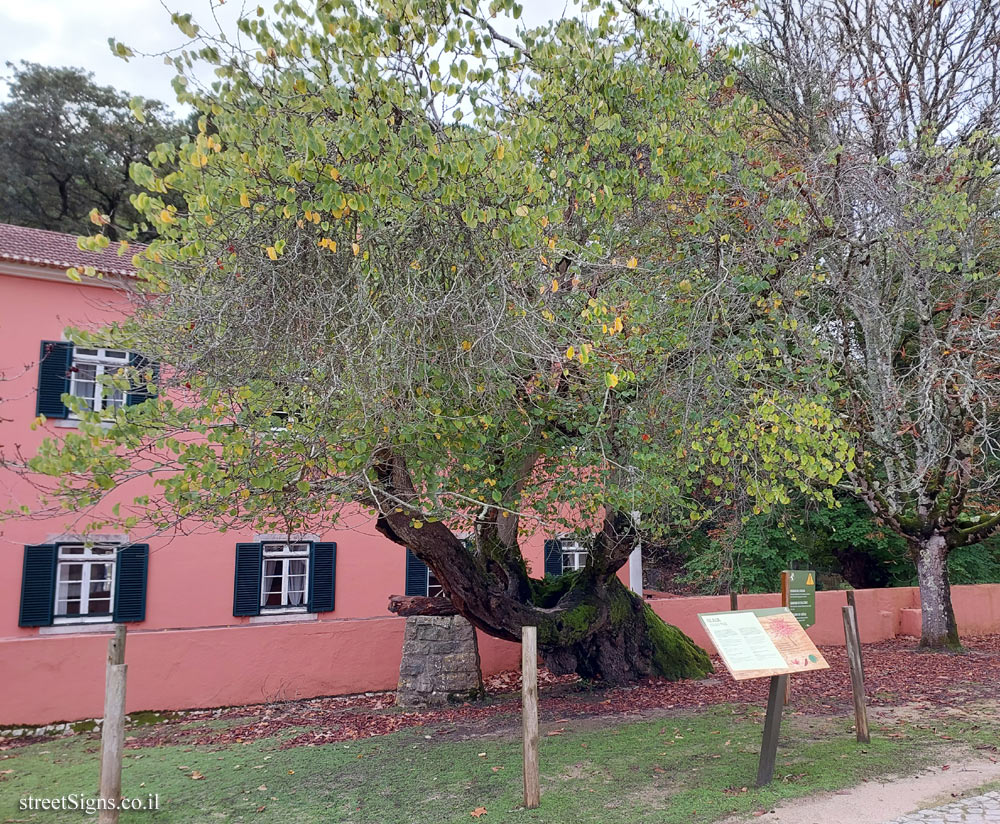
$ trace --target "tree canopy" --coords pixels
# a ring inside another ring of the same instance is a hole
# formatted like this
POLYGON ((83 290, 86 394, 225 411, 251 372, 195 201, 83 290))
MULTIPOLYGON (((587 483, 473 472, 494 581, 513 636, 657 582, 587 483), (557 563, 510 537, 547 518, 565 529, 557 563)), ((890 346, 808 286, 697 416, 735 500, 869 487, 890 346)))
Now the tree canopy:
MULTIPOLYGON (((785 349, 792 360, 829 362, 834 368, 836 408, 856 452, 856 465, 846 474, 847 488, 864 500, 878 518, 908 542, 918 572, 923 602, 923 643, 958 645, 945 561, 953 549, 982 541, 1000 529, 996 501, 1000 362, 997 358, 1000 299, 997 180, 1000 151, 996 122, 1000 111, 1000 8, 988 2, 914 4, 893 0, 855 4, 826 0, 792 3, 764 1, 752 25, 760 40, 742 64, 740 85, 762 102, 759 130, 784 170, 769 191, 790 203, 789 220, 775 236, 760 235, 751 247, 761 276, 797 323, 785 349)), ((775 224, 750 218, 759 229, 770 230, 775 224)), ((771 206, 756 200, 756 212, 771 206)))
MULTIPOLYGON (((278 5, 275 19, 253 14, 240 22, 241 40, 203 35, 189 16, 174 17, 196 46, 177 58, 179 99, 202 112, 197 135, 131 168, 143 191, 131 200, 159 236, 137 260, 136 315, 99 335, 160 361, 160 400, 114 412, 110 430, 86 413, 80 434, 46 443, 32 467, 57 477, 55 491, 68 506, 91 506, 135 475, 154 474, 166 504, 139 499, 126 525, 203 517, 220 526, 254 523, 273 531, 330 526, 345 504, 373 512, 380 530, 427 562, 460 611, 485 630, 510 639, 534 623, 551 667, 620 680, 650 671, 676 676, 703 672, 708 662, 625 591, 614 576, 635 545, 635 515, 663 530, 690 527, 747 489, 762 509, 839 480, 852 455, 822 390, 806 396, 785 391, 795 376, 771 340, 787 318, 729 246, 751 231, 726 179, 738 167, 745 187, 763 189, 771 172, 769 157, 745 140, 756 105, 737 91, 724 54, 702 55, 685 27, 664 15, 611 4, 534 29, 517 28, 518 6, 508 0, 480 6, 430 0, 409 3, 278 5), (585 570, 552 583, 529 578, 520 543, 538 531, 595 535, 585 570), (187 69, 196 58, 216 66, 217 81, 202 87, 187 69)), ((785 220, 780 204, 763 220, 785 220)))
MULTIPOLYGON (((77 68, 58 68, 29 63, 9 64, 9 99, 0 105, 0 221, 36 228, 80 234, 89 232, 88 214, 95 208, 106 217, 110 237, 124 236, 134 229, 140 217, 128 198, 139 190, 129 177, 130 164, 147 161, 147 153, 159 144, 180 139, 187 130, 161 102, 129 98, 128 94, 95 83, 91 74, 77 68)), ((141 238, 152 236, 147 225, 141 225, 136 229, 141 238)))

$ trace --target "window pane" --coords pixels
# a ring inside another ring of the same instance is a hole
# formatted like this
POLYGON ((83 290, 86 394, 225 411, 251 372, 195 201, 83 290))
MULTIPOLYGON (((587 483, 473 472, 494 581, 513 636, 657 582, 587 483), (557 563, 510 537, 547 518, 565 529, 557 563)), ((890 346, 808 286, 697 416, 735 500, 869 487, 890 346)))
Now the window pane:
POLYGON ((95 356, 98 354, 98 350, 94 349, 76 348, 75 347, 73 351, 74 355, 95 356))
POLYGON ((301 606, 305 601, 307 560, 299 558, 293 558, 288 561, 289 571, 289 575, 287 587, 288 597, 288 606, 301 606))
POLYGON ((114 350, 104 350, 105 357, 110 358, 122 360, 128 358, 128 353, 124 351, 114 350))
POLYGON ((124 405, 125 395, 121 390, 115 389, 105 389, 109 394, 105 397, 104 408, 120 408, 124 405))
POLYGON ((282 606, 282 595, 283 561, 279 559, 277 560, 266 559, 264 563, 261 606, 278 607, 282 606))
POLYGON ((94 409, 94 404, 95 392, 97 388, 96 377, 96 372, 97 368, 95 364, 74 363, 74 367, 73 379, 71 382, 71 392, 74 396, 86 399, 90 407, 94 409))
POLYGON ((434 574, 434 573, 428 570, 428 597, 435 597, 442 596, 445 594, 443 588, 434 574))

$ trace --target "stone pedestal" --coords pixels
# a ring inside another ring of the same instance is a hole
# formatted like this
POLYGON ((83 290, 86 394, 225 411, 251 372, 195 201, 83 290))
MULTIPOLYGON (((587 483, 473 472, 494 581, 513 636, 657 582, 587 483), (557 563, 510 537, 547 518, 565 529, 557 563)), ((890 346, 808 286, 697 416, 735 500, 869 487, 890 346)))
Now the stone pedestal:
POLYGON ((397 705, 413 708, 440 706, 451 701, 480 697, 483 689, 476 633, 471 624, 461 616, 410 616, 406 621, 399 681, 397 691, 397 705))

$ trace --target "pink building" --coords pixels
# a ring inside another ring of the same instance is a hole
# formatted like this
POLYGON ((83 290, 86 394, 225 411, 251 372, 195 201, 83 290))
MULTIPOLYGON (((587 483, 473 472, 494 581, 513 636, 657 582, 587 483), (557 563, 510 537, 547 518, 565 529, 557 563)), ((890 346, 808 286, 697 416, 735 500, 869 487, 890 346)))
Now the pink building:
MULTIPOLYGON (((113 621, 128 622, 129 708, 135 710, 214 706, 392 688, 397 680, 403 621, 386 612, 389 594, 435 594, 436 582, 423 563, 376 532, 371 519, 359 512, 335 532, 291 536, 199 530, 156 537, 139 534, 85 535, 85 517, 68 513, 45 520, 24 517, 0 522, 0 549, 6 574, 0 577, 0 671, 3 677, 0 724, 48 722, 101 715, 105 642, 113 621)), ((93 410, 143 401, 142 392, 103 394, 96 378, 138 358, 138 353, 73 347, 64 336, 65 327, 98 328, 126 311, 126 301, 112 284, 130 275, 130 255, 82 253, 73 236, 0 224, 0 329, 5 345, 0 371, 0 441, 5 456, 33 454, 44 437, 59 437, 77 425, 61 398, 66 393, 84 398, 93 410), (90 265, 104 273, 107 279, 74 282, 65 275, 69 267, 90 265), (47 423, 31 427, 41 413, 47 423)), ((0 472, 0 508, 36 507, 37 489, 8 470, 0 472)), ((516 665, 516 647, 484 637, 482 644, 484 670, 488 672, 516 665)), ((529 562, 540 575, 544 564, 542 538, 529 545, 529 562)), ((551 542, 547 570, 560 572, 564 557, 551 542)), ((580 556, 567 551, 566 563, 578 563, 580 556)))

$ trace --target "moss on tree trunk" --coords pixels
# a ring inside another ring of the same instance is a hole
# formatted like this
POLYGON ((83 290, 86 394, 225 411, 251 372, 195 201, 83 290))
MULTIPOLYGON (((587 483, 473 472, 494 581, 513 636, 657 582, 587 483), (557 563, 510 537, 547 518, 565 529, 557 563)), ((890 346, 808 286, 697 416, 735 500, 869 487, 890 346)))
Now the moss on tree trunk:
MULTIPOLYGON (((548 669, 558 674, 576 673, 587 678, 599 678, 610 684, 626 684, 643 677, 660 676, 673 680, 704 677, 713 670, 707 654, 679 629, 664 622, 637 596, 626 588, 615 576, 601 586, 588 588, 587 594, 578 606, 539 623, 539 646, 548 669)), ((572 585, 572 579, 549 585, 561 588, 572 585)))

